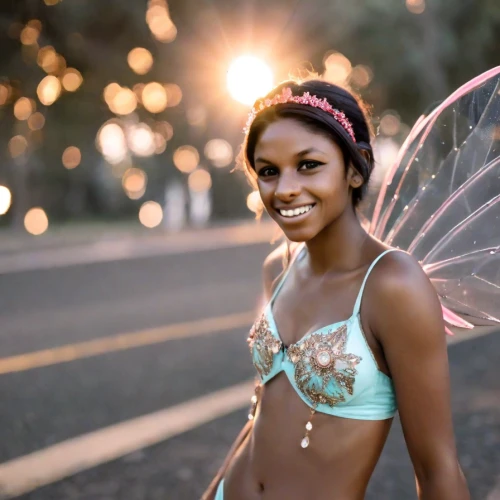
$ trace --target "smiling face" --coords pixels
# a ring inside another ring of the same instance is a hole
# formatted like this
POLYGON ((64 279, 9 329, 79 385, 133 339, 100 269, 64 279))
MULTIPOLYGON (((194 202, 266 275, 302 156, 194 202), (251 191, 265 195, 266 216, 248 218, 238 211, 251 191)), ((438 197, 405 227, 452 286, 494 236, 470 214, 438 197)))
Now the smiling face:
POLYGON ((307 241, 313 238, 342 215, 347 210, 352 210, 351 188, 362 185, 362 180, 355 170, 350 166, 346 175, 342 150, 336 143, 325 135, 311 130, 300 122, 290 118, 282 118, 268 125, 257 142, 254 156, 258 187, 265 208, 291 241, 307 241))

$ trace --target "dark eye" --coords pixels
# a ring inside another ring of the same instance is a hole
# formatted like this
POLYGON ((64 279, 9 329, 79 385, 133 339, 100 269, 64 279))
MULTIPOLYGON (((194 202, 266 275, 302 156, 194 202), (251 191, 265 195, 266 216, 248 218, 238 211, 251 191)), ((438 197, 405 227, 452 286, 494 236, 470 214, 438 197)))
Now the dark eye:
POLYGON ((299 163, 299 170, 310 170, 324 164, 324 163, 318 161, 312 160, 305 160, 299 163))
POLYGON ((261 177, 267 177, 272 176, 277 174, 277 169, 273 167, 264 167, 258 171, 258 176, 261 177))

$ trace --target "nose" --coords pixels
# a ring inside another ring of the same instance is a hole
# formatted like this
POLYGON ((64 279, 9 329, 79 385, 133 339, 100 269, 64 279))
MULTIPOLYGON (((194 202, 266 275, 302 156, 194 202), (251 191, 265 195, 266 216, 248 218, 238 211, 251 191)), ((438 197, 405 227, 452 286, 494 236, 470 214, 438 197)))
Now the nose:
POLYGON ((292 201, 299 196, 301 189, 300 183, 296 177, 293 172, 283 172, 279 178, 278 183, 275 190, 275 197, 282 202, 287 203, 292 201))

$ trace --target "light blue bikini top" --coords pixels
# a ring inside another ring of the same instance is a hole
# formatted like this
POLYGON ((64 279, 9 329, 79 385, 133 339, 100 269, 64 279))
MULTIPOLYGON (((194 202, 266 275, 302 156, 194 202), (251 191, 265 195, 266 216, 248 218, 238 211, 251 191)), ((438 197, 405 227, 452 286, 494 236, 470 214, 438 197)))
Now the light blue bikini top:
POLYGON ((397 408, 394 387, 391 378, 379 370, 375 359, 362 330, 360 315, 360 304, 367 279, 374 266, 386 253, 397 249, 388 249, 378 256, 368 269, 355 303, 352 315, 349 319, 328 325, 308 334, 296 343, 286 347, 281 340, 272 312, 272 305, 284 282, 294 261, 290 265, 260 317, 252 327, 248 340, 254 365, 263 385, 283 371, 300 397, 312 410, 345 418, 365 420, 382 420, 393 417, 397 408))

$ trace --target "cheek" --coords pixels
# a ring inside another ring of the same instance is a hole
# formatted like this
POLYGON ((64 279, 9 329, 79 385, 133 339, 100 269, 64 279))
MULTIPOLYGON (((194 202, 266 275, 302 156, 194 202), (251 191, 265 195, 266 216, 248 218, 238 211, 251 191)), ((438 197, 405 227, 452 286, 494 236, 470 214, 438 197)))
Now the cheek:
POLYGON ((274 190, 275 188, 272 182, 262 182, 258 180, 257 183, 257 187, 261 197, 264 204, 270 203, 274 195, 274 190))
POLYGON ((334 172, 322 178, 315 179, 314 183, 314 187, 311 186, 318 198, 321 199, 324 204, 329 207, 342 205, 349 196, 349 188, 347 182, 342 173, 334 172))

